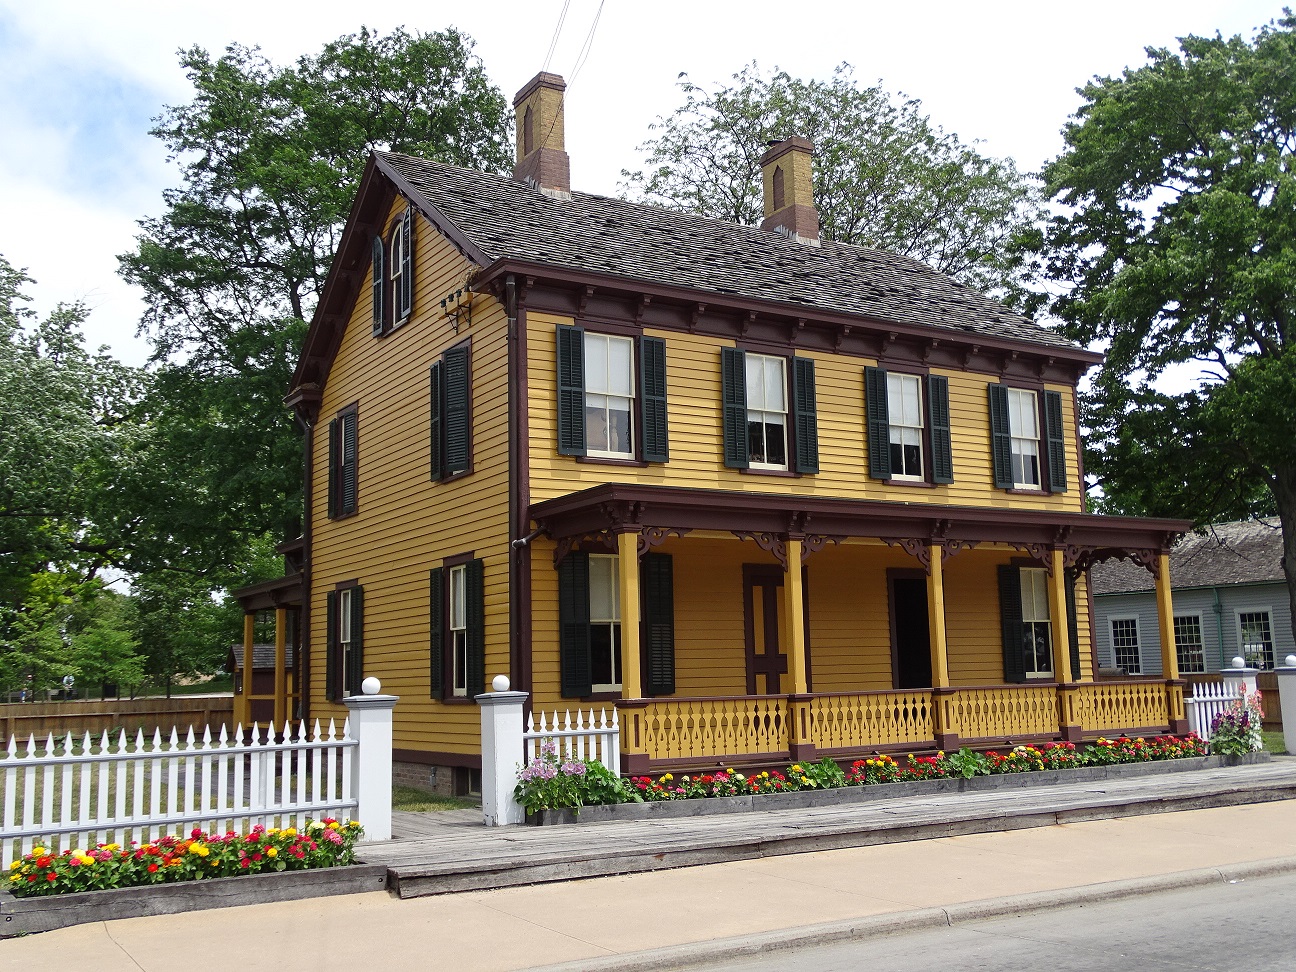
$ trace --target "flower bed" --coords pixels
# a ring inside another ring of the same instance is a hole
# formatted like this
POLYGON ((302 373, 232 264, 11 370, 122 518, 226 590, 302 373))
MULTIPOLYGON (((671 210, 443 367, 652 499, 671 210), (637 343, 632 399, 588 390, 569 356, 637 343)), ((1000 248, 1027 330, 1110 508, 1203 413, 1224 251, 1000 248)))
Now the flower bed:
POLYGON ((166 883, 286 871, 309 870, 351 864, 354 859, 354 847, 364 831, 357 821, 343 822, 328 817, 310 822, 301 830, 255 827, 248 833, 208 834, 196 828, 185 839, 167 836, 149 844, 101 844, 89 850, 68 850, 55 854, 40 846, 11 865, 7 889, 15 898, 135 887, 166 883))
POLYGON ((908 755, 901 763, 888 754, 856 760, 845 771, 830 757, 815 763, 793 763, 786 772, 768 771, 747 775, 729 769, 706 774, 631 778, 630 785, 641 800, 648 802, 786 792, 926 780, 983 776, 1200 757, 1207 755, 1207 744, 1194 733, 1185 737, 1163 736, 1150 739, 1121 737, 1111 740, 1100 738, 1082 751, 1069 741, 1019 746, 1005 752, 993 751, 981 754, 965 748, 954 754, 937 753, 933 756, 908 755))

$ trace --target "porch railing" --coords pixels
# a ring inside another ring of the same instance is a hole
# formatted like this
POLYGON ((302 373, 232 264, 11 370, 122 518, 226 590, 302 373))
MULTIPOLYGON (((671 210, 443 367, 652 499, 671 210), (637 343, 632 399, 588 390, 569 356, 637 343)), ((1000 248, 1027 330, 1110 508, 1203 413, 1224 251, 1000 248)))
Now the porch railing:
POLYGON ((1115 682, 954 687, 949 689, 816 694, 801 696, 749 696, 706 698, 660 698, 619 703, 622 753, 663 766, 681 763, 733 762, 737 758, 780 760, 798 752, 937 748, 937 739, 958 739, 950 745, 1002 744, 1009 740, 1061 738, 1066 727, 1089 734, 1135 730, 1164 731, 1184 719, 1183 685, 1154 679, 1115 682))

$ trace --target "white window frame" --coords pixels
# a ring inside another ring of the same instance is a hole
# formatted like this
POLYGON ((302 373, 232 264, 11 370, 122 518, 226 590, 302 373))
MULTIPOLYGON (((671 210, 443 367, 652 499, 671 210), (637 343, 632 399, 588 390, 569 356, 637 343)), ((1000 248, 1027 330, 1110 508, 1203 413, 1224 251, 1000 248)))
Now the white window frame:
POLYGON ((893 480, 917 482, 925 481, 925 406, 922 376, 888 371, 887 376, 889 446, 901 445, 901 462, 898 467, 893 454, 891 458, 891 476, 893 480), (917 426, 897 420, 896 410, 891 408, 893 388, 902 402, 905 386, 912 386, 917 395, 917 426), (904 446, 914 444, 905 442, 905 438, 916 439, 918 462, 917 472, 905 470, 903 464, 904 446))
POLYGON ((1124 670, 1125 674, 1132 675, 1142 675, 1141 653, 1143 644, 1141 630, 1141 622, 1138 615, 1125 614, 1109 616, 1108 621, 1108 633, 1113 665, 1124 670), (1130 666, 1124 665, 1118 652, 1116 629, 1117 624, 1133 622, 1134 643, 1133 648, 1133 658, 1134 664, 1130 666))
POLYGON ((449 567, 447 588, 448 598, 447 613, 451 668, 451 688, 453 697, 466 697, 468 693, 466 666, 467 640, 466 603, 466 563, 449 567))
MULTIPOLYGON (((609 649, 611 653, 609 670, 614 674, 620 665, 619 637, 621 626, 621 611, 619 577, 619 556, 615 554, 589 554, 591 573, 596 562, 610 563, 610 568, 612 603, 612 617, 596 616, 592 597, 593 585, 591 584, 590 616, 589 623, 591 629, 601 625, 609 629, 609 649)), ((591 693, 618 693, 622 691, 623 682, 591 683, 591 693)), ((594 668, 591 657, 591 676, 594 668)), ((592 637, 589 650, 593 651, 592 637)))
POLYGON ((603 450, 587 448, 586 456, 600 458, 633 459, 636 454, 635 404, 636 398, 636 342, 631 337, 586 331, 584 337, 584 354, 586 433, 588 442, 589 413, 592 408, 601 407, 610 444, 612 403, 623 403, 627 416, 628 442, 625 449, 609 449, 603 450), (611 349, 614 342, 622 343, 628 348, 629 376, 629 395, 612 392, 607 383, 601 388, 593 387, 590 380, 590 356, 600 347, 604 358, 604 375, 610 375, 611 349), (601 404, 595 404, 595 399, 601 399, 601 404))
POLYGON ((352 649, 352 589, 344 588, 338 592, 337 607, 337 616, 338 630, 337 635, 341 674, 340 682, 341 696, 345 698, 355 694, 354 687, 350 685, 350 672, 351 668, 350 657, 352 649))
POLYGON ((1274 634, 1274 613, 1271 605, 1235 608, 1235 630, 1237 638, 1237 654, 1241 656, 1251 665, 1243 641, 1243 615, 1265 615, 1269 637, 1267 658, 1262 660, 1262 664, 1256 667, 1266 670, 1272 670, 1276 664, 1274 634))
POLYGON ((1010 462, 1014 489, 1043 491, 1043 482, 1041 448, 1041 426, 1038 393, 1033 390, 1008 387, 1007 391, 1011 458, 1010 462), (1030 414, 1036 431, 1034 437, 1027 435, 1016 416, 1030 414), (1026 475, 1028 457, 1034 459, 1036 482, 1028 481, 1026 475), (1025 407, 1028 399, 1029 410, 1025 407))
POLYGON ((747 427, 745 431, 750 446, 751 425, 755 422, 761 423, 765 446, 764 454, 769 455, 768 445, 770 441, 770 427, 781 426, 784 460, 781 464, 749 458, 749 469, 784 471, 789 469, 788 456, 789 452, 788 419, 788 359, 781 356, 746 352, 744 379, 747 401, 747 427), (777 362, 781 376, 781 400, 779 408, 764 407, 769 405, 765 376, 767 362, 777 362), (762 407, 752 407, 753 390, 750 378, 750 368, 755 361, 761 364, 761 381, 760 398, 762 407))
POLYGON ((1204 674, 1206 670, 1205 665, 1205 626, 1201 612, 1186 612, 1173 614, 1172 622, 1177 662, 1181 674, 1204 674), (1185 651, 1179 640, 1179 621, 1189 619, 1195 620, 1197 625, 1198 643, 1195 649, 1200 659, 1200 667, 1195 669, 1184 665, 1185 651))
POLYGON ((1023 642, 1022 646, 1026 679, 1051 679, 1055 677, 1054 648, 1052 641, 1052 621, 1049 612, 1050 606, 1047 571, 1043 568, 1030 568, 1024 567, 1019 569, 1019 579, 1022 608, 1023 642), (1026 633, 1030 632, 1030 641, 1034 645, 1041 624, 1048 644, 1049 669, 1036 669, 1036 653, 1032 650, 1027 666, 1025 655, 1026 633), (1028 578, 1032 587, 1037 583, 1044 584, 1044 617, 1034 617, 1035 599, 1033 589, 1029 598, 1027 594, 1027 584, 1028 578))
POLYGON ((409 316, 401 317, 399 304, 400 296, 401 281, 403 274, 403 244, 402 219, 398 217, 391 235, 391 242, 388 248, 390 297, 389 301, 391 309, 391 326, 393 330, 401 325, 409 316))

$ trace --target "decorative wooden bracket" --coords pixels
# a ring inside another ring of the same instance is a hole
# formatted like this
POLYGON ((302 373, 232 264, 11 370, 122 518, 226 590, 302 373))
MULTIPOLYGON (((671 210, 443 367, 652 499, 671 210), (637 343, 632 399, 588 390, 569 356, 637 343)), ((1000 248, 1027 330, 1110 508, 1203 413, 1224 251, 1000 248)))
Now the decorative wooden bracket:
POLYGON ((802 318, 797 318, 791 326, 789 330, 789 343, 795 345, 802 333, 806 325, 806 319, 802 318))
POLYGON ((554 567, 557 568, 573 549, 578 548, 585 549, 591 547, 604 552, 617 553, 617 539, 615 533, 609 529, 562 538, 557 541, 553 556, 554 567))
POLYGON ((979 541, 971 540, 952 540, 946 539, 941 543, 942 551, 942 563, 946 560, 956 555, 963 550, 969 550, 978 546, 979 541))
POLYGON ((840 351, 845 341, 850 335, 852 328, 850 325, 843 325, 838 330, 834 345, 834 350, 840 351))
POLYGON ((931 573, 930 550, 928 541, 917 538, 882 538, 887 545, 893 547, 898 546, 911 556, 917 559, 927 573, 931 573))
POLYGON ((635 320, 636 325, 641 325, 645 314, 653 299, 651 295, 645 294, 641 294, 636 307, 635 320))
POLYGON ((695 333, 701 316, 706 310, 707 304, 703 302, 696 302, 693 307, 690 320, 689 329, 689 333, 695 333))
POLYGON ((742 321, 740 328, 740 337, 746 337, 755 322, 757 315, 756 311, 749 311, 746 316, 742 321))
POLYGON ((1014 549, 1025 552, 1028 556, 1042 564, 1051 578, 1053 572, 1051 553, 1051 545, 1043 543, 1011 543, 1014 549))
POLYGON ((787 559, 787 549, 785 540, 780 534, 766 532, 732 531, 741 540, 752 539, 763 550, 773 555, 786 572, 788 566, 787 559))
POLYGON ((637 545, 637 554, 640 558, 652 548, 660 545, 671 536, 682 538, 689 533, 691 529, 670 527, 644 527, 640 530, 637 545))
POLYGON ((808 534, 803 538, 801 557, 802 565, 807 561, 812 553, 816 553, 821 550, 829 543, 839 545, 845 538, 841 536, 829 536, 813 534, 808 534))
POLYGON ((590 298, 595 293, 595 287, 587 284, 583 289, 579 298, 577 316, 583 316, 590 298))

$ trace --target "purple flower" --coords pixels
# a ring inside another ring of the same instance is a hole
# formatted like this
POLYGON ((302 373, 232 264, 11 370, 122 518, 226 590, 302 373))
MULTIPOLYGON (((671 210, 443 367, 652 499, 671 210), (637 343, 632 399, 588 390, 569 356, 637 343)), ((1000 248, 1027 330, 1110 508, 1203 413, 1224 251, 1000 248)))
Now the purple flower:
POLYGON ((581 777, 585 775, 587 769, 585 763, 573 760, 563 763, 560 771, 566 775, 581 777))

